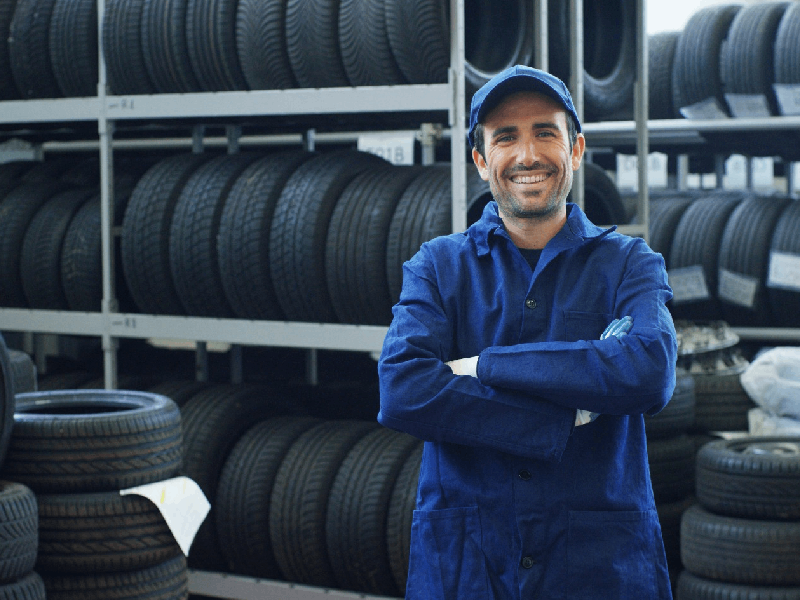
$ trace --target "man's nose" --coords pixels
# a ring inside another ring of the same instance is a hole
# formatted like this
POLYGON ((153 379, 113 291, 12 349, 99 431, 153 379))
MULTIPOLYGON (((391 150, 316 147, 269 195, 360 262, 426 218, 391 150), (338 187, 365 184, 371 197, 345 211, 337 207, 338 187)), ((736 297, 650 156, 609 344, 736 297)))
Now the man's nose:
POLYGON ((524 139, 518 146, 517 163, 530 168, 538 159, 537 146, 534 139, 524 139))

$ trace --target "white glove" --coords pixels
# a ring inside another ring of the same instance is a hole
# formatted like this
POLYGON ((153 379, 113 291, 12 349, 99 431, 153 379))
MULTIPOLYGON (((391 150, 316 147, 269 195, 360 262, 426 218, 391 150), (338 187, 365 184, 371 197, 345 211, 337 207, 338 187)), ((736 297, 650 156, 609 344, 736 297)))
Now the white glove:
POLYGON ((477 378, 477 365, 479 356, 472 356, 474 357, 453 360, 446 363, 455 375, 465 375, 475 377, 477 378))

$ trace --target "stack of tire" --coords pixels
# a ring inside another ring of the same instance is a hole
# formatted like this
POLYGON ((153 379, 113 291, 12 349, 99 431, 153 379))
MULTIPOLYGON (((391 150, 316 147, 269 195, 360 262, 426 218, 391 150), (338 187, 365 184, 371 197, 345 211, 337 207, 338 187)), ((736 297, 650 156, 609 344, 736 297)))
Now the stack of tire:
POLYGON ((671 579, 674 581, 680 571, 680 522, 682 514, 694 501, 694 480, 695 446, 687 434, 694 422, 695 397, 694 392, 694 378, 680 367, 676 372, 676 386, 668 405, 656 415, 645 417, 648 458, 652 485, 671 579))
POLYGON ((17 395, 13 429, 1 477, 22 484, 33 490, 38 508, 38 550, 35 566, 43 581, 48 599, 87 597, 106 598, 133 598, 153 594, 165 600, 178 600, 188 598, 188 572, 185 558, 157 507, 151 501, 136 495, 120 495, 119 490, 167 479, 179 473, 182 458, 180 416, 177 406, 168 398, 142 392, 89 390, 72 390, 55 392, 34 392, 17 395))
POLYGON ((698 453, 696 489, 698 503, 684 513, 681 526, 681 555, 685 570, 678 579, 676 600, 698 600, 752 598, 774 600, 800 597, 800 437, 747 437, 714 441, 703 446, 698 453))

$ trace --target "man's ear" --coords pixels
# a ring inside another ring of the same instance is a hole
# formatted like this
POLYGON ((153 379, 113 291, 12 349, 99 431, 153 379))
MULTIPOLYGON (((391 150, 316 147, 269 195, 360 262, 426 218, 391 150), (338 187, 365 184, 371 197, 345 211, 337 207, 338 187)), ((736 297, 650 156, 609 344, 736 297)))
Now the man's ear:
POLYGON ((479 153, 477 149, 473 148, 472 151, 472 157, 475 164, 481 177, 484 181, 488 181, 489 176, 488 172, 488 168, 485 160, 483 156, 479 153))
POLYGON ((581 164, 585 148, 585 138, 582 133, 578 133, 576 141, 573 145, 571 163, 572 161, 572 170, 577 171, 581 164))

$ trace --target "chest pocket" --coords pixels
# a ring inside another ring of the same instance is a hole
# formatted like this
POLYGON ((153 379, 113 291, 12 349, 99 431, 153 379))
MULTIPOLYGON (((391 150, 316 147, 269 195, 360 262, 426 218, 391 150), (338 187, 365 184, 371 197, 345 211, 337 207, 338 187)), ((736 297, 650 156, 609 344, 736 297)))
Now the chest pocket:
POLYGON ((582 340, 595 340, 599 339, 602 333, 613 319, 612 314, 574 311, 564 311, 564 318, 565 329, 564 334, 564 341, 571 342, 582 340))

